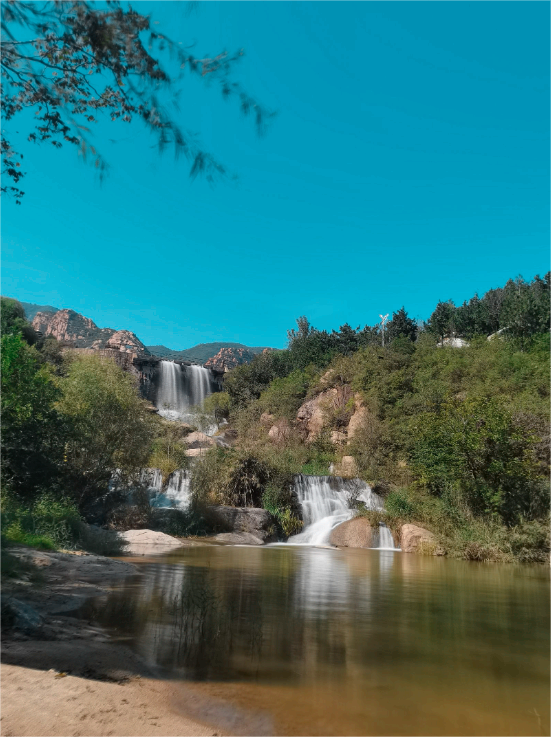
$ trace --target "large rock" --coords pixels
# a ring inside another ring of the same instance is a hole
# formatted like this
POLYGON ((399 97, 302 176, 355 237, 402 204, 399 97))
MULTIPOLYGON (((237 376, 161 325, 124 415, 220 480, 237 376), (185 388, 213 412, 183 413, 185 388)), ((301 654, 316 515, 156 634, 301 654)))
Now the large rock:
POLYGON ((241 532, 243 533, 219 533, 212 538, 218 542, 235 545, 263 545, 264 541, 251 533, 241 532))
POLYGON ((373 528, 367 519, 363 517, 357 517, 342 523, 333 529, 330 538, 330 544, 339 547, 362 548, 371 548, 373 545, 373 528))
POLYGON ((285 442, 288 438, 291 431, 288 421, 285 419, 281 419, 269 429, 268 436, 271 441, 277 444, 281 444, 285 442))
POLYGON ((316 397, 304 403, 299 409, 297 413, 297 419, 299 426, 303 429, 307 442, 313 441, 319 434, 328 421, 330 415, 335 411, 344 410, 351 396, 351 391, 349 385, 344 385, 325 390, 316 397))
POLYGON ((345 478, 355 478, 359 476, 359 470, 353 456, 343 456, 340 462, 332 467, 332 474, 345 478))
POLYGON ((211 437, 201 432, 197 431, 189 433, 182 441, 189 449, 208 448, 216 446, 216 441, 211 437))
POLYGON ((130 555, 147 555, 164 553, 177 548, 182 547, 185 543, 178 539, 157 531, 146 529, 142 530, 131 530, 124 532, 118 534, 126 545, 125 550, 125 554, 130 555))
POLYGON ((210 358, 205 362, 204 367, 222 373, 227 372, 236 366, 251 362, 255 356, 253 352, 246 348, 224 347, 216 355, 210 358))
POLYGON ((404 524, 401 529, 401 538, 400 545, 403 552, 411 553, 422 552, 433 554, 437 552, 437 547, 434 534, 424 528, 418 526, 413 524, 404 524))
POLYGON ((356 393, 354 404, 354 412, 347 426, 347 433, 349 441, 355 436, 359 428, 366 423, 369 413, 367 408, 363 405, 363 401, 360 395, 356 393))
POLYGON ((251 508, 245 507, 239 508, 227 506, 210 506, 208 510, 208 522, 222 533, 245 533, 257 538, 260 542, 252 542, 248 544, 260 544, 277 541, 276 529, 272 515, 266 510, 258 508, 251 508))
POLYGON ((16 629, 27 635, 36 635, 40 633, 43 625, 43 618, 32 606, 11 596, 2 596, 1 617, 2 629, 16 629))

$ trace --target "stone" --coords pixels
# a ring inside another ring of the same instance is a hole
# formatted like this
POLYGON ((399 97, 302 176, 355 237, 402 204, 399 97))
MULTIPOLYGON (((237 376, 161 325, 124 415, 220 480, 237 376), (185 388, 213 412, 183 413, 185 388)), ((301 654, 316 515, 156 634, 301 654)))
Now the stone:
POLYGON ((1 612, 2 628, 11 628, 19 630, 27 635, 34 635, 39 633, 43 625, 43 619, 39 613, 31 606, 11 596, 3 596, 2 601, 1 612))
POLYGON ((343 456, 340 462, 334 465, 333 470, 334 475, 343 477, 344 478, 356 478, 359 474, 359 470, 357 466, 356 462, 353 456, 343 456))
POLYGON ((221 533, 214 536, 214 540, 228 544, 239 545, 239 544, 252 545, 263 545, 264 541, 261 539, 250 533, 221 533))
POLYGON ((424 528, 418 526, 413 524, 404 524, 401 529, 401 535, 400 546, 403 552, 410 553, 422 552, 430 554, 434 554, 437 548, 434 534, 424 528))
POLYGON ((347 433, 349 441, 355 436, 359 428, 366 423, 369 413, 368 409, 363 405, 363 401, 360 395, 356 394, 355 397, 355 407, 354 412, 347 426, 347 433))
POLYGON ((339 547, 362 548, 371 548, 373 545, 373 528, 367 519, 363 517, 355 517, 336 526, 331 533, 330 540, 330 544, 339 547))
POLYGON ((185 452, 186 457, 195 458, 204 456, 207 450, 206 448, 188 448, 185 452))
POLYGON ((287 420, 282 419, 272 426, 268 432, 268 436, 274 443, 279 444, 283 443, 289 436, 291 429, 287 420))
POLYGON ((118 534, 125 546, 125 555, 147 555, 161 553, 182 547, 185 544, 180 540, 164 533, 147 529, 142 529, 138 530, 129 530, 118 534))
POLYGON ((260 416, 260 422, 263 426, 268 427, 272 426, 273 423, 275 419, 275 415, 265 412, 260 416))
POLYGON ((337 431, 332 431, 331 436, 331 440, 332 444, 339 445, 346 443, 347 439, 347 437, 346 433, 341 432, 337 431))
POLYGON ((298 425, 306 436, 306 441, 311 442, 316 439, 328 421, 328 417, 333 411, 342 410, 345 408, 351 396, 351 391, 349 385, 342 385, 325 390, 313 399, 309 400, 302 405, 299 409, 296 416, 298 425))
POLYGON ((182 442, 190 449, 208 448, 216 446, 216 441, 212 438, 201 432, 197 431, 196 432, 192 432, 186 435, 182 442))
POLYGON ((247 533, 260 540, 260 543, 250 543, 259 544, 278 541, 273 517, 268 511, 260 508, 244 507, 240 508, 218 505, 209 507, 207 511, 207 521, 216 531, 218 530, 222 533, 247 533))
POLYGON ((210 358, 205 362, 204 367, 221 373, 227 372, 236 366, 248 363, 254 359, 255 354, 247 348, 226 347, 221 349, 216 355, 210 358))

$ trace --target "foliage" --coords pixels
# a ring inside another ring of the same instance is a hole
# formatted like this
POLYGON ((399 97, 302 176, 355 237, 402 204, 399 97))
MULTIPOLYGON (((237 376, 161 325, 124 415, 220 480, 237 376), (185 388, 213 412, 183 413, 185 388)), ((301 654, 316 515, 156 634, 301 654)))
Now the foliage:
POLYGON ((203 408, 205 412, 213 417, 216 425, 228 420, 229 416, 230 399, 227 392, 215 392, 207 397, 204 402, 203 408))
POLYGON ((59 380, 61 395, 56 407, 70 421, 70 434, 66 444, 66 464, 68 473, 73 482, 73 491, 80 505, 84 506, 95 498, 100 490, 105 490, 115 472, 123 483, 128 484, 147 463, 149 447, 154 435, 154 421, 148 412, 144 401, 139 397, 132 377, 123 371, 112 360, 91 354, 81 354, 70 360, 65 376, 59 380))
POLYGON ((163 484, 168 478, 174 471, 188 467, 188 459, 186 455, 186 448, 182 442, 182 433, 178 424, 169 422, 160 421, 157 426, 154 438, 151 445, 151 451, 146 464, 149 468, 157 468, 162 472, 163 484))
POLYGON ((24 505, 12 495, 4 492, 2 498, 2 535, 5 540, 13 543, 17 543, 50 549, 75 547, 79 536, 80 515, 76 506, 70 499, 60 497, 53 493, 44 493, 36 498, 31 506, 24 505))
MULTIPOLYGON (((223 97, 237 96, 242 112, 254 115, 258 129, 262 130, 267 113, 232 78, 232 69, 244 52, 231 55, 225 52, 209 58, 197 58, 153 27, 150 18, 115 0, 104 6, 82 0, 66 0, 39 4, 10 0, 2 3, 2 73, 4 120, 7 124, 25 109, 35 110, 34 121, 28 131, 28 140, 38 143, 47 141, 58 149, 65 143, 77 146, 84 156, 90 152, 101 177, 106 173, 107 163, 101 154, 90 142, 90 124, 95 123, 103 111, 110 120, 129 123, 137 117, 156 138, 160 151, 171 143, 176 155, 183 154, 191 161, 191 176, 204 172, 209 179, 225 173, 224 167, 198 145, 193 134, 183 131, 176 122, 178 85, 188 72, 206 81, 218 80, 223 97), (171 115, 159 95, 163 88, 169 89, 175 111, 171 115), (177 62, 178 74, 172 74, 163 63, 163 51, 177 62)), ((15 150, 3 134, 1 144, 4 180, 11 179, 12 185, 3 184, 2 191, 13 194, 19 204, 24 193, 19 186, 24 173, 21 167, 22 153, 15 150)))
POLYGON ((36 349, 28 345, 19 334, 12 334, 8 332, 1 337, 2 354, 1 358, 2 372, 1 382, 2 392, 1 400, 2 412, 2 476, 4 483, 10 482, 14 492, 30 499, 44 483, 50 483, 58 479, 66 436, 66 425, 54 406, 55 401, 61 395, 53 380, 53 375, 48 366, 42 363, 36 349))
POLYGON ((262 495, 262 507, 271 513, 276 520, 281 531, 285 537, 297 534, 302 530, 302 522, 293 509, 293 502, 290 491, 290 483, 283 487, 273 483, 269 483, 266 487, 262 495))
POLYGON ((32 327, 28 322, 26 318, 24 309, 19 301, 5 297, 0 297, 1 335, 14 335, 21 334, 24 339, 31 345, 35 343, 37 339, 37 335, 32 327))

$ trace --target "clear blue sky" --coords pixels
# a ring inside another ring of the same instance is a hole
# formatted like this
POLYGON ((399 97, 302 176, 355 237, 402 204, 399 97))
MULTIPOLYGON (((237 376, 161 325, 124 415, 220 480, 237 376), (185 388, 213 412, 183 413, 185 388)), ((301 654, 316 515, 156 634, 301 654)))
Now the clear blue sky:
MULTIPOLYGON (((38 303, 72 308, 92 318, 101 327, 130 328, 146 343, 181 349, 203 341, 223 340, 284 347, 286 332, 303 313, 319 328, 376 323, 380 312, 391 313, 404 305, 412 317, 427 318, 438 299, 464 300, 521 273, 526 279, 549 269, 549 2, 199 2, 190 15, 180 3, 143 2, 138 10, 150 12, 176 41, 195 42, 197 55, 246 49, 236 75, 249 92, 278 113, 265 137, 257 138, 251 121, 241 117, 236 104, 221 100, 217 89, 190 81, 181 108, 181 125, 200 134, 203 144, 240 178, 234 183, 210 185, 188 179, 188 165, 166 154, 160 159, 139 124, 125 127, 104 122, 96 130, 96 141, 112 167, 102 187, 71 146, 60 152, 25 143, 24 204, 3 203, 3 294, 38 303)), ((26 134, 25 125, 13 122, 8 128, 26 134)))

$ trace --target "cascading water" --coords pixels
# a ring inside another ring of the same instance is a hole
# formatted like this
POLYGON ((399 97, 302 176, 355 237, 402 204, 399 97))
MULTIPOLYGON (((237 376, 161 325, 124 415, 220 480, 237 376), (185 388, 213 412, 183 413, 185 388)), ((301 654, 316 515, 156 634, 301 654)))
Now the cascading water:
POLYGON ((184 511, 189 508, 191 501, 191 495, 190 486, 191 476, 189 471, 182 470, 178 470, 172 473, 169 477, 166 487, 163 488, 162 472, 158 469, 147 469, 142 472, 142 483, 146 484, 150 497, 150 503, 151 507, 162 508, 176 508, 184 511))
POLYGON ((210 371, 202 366, 192 365, 183 367, 179 364, 172 361, 160 361, 159 381, 157 389, 156 404, 160 415, 167 419, 181 421, 193 421, 194 417, 191 408, 202 405, 207 396, 213 392, 212 380, 210 371))
POLYGON ((401 550, 395 546, 394 540, 391 532, 387 526, 381 522, 379 523, 378 538, 378 545, 374 549, 385 550, 401 550))
POLYGON ((289 538, 288 543, 292 544, 313 545, 328 545, 332 529, 339 524, 352 518, 356 514, 350 506, 350 500, 355 499, 364 503, 368 509, 377 510, 383 510, 383 504, 381 498, 364 482, 358 479, 345 480, 339 477, 325 476, 312 476, 300 475, 295 478, 294 489, 302 509, 304 528, 302 532, 289 538))

